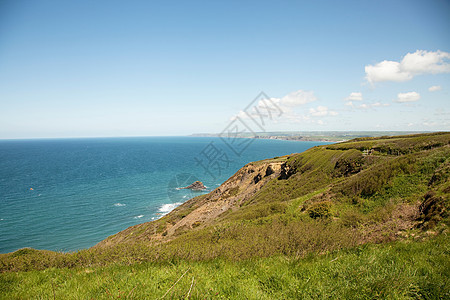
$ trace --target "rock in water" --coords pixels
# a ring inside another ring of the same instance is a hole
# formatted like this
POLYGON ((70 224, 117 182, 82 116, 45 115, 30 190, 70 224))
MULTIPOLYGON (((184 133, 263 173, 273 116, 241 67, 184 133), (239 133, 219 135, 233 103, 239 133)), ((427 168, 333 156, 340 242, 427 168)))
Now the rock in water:
POLYGON ((181 188, 184 189, 199 190, 203 190, 206 189, 206 188, 202 182, 200 181, 195 181, 195 182, 186 187, 181 188))

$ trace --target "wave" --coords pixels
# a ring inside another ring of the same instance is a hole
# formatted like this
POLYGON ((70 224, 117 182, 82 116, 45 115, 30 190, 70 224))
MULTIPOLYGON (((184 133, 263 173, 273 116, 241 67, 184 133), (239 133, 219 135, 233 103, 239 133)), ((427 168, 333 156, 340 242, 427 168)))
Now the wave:
POLYGON ((182 204, 182 202, 175 202, 177 203, 164 204, 160 207, 158 211, 165 214, 169 213, 171 211, 178 206, 182 204))
POLYGON ((134 219, 139 219, 145 216, 143 215, 137 215, 139 216, 135 216, 134 219))
POLYGON ((120 203, 115 203, 114 206, 119 207, 126 206, 126 204, 120 203))

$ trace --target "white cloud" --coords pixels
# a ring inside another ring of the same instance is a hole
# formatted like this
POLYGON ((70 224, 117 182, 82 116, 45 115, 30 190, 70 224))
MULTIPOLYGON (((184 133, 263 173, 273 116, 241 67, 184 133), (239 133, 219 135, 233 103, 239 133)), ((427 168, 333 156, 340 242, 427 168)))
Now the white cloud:
POLYGON ((326 125, 326 123, 322 118, 337 116, 338 112, 330 109, 326 106, 318 106, 311 108, 306 108, 302 107, 311 102, 318 101, 313 91, 308 91, 298 90, 280 98, 261 99, 246 111, 240 111, 237 115, 233 116, 230 120, 234 121, 237 117, 244 120, 251 119, 259 121, 261 120, 265 121, 263 125, 287 123, 289 124, 296 123, 326 125), (282 117, 278 118, 280 110, 282 111, 282 117))
POLYGON ((328 114, 328 108, 324 106, 319 106, 316 108, 310 108, 309 110, 309 114, 312 116, 324 116, 328 114))
POLYGON ((324 106, 319 106, 316 108, 310 108, 309 111, 309 115, 315 117, 331 116, 335 116, 339 114, 338 113, 334 111, 329 110, 328 107, 324 106))
POLYGON ((350 101, 361 101, 363 100, 362 93, 358 92, 352 92, 349 97, 345 98, 345 100, 350 101))
POLYGON ((277 98, 261 99, 254 105, 245 112, 241 111, 236 115, 230 118, 231 121, 238 117, 242 119, 247 119, 251 118, 255 119, 259 119, 263 118, 267 121, 277 122, 276 116, 283 115, 283 120, 288 120, 294 122, 301 120, 305 120, 305 116, 298 115, 295 111, 295 108, 302 106, 308 103, 316 101, 317 99, 313 91, 309 91, 297 90, 299 91, 292 92, 281 98, 277 98))
POLYGON ((364 103, 357 106, 351 101, 349 101, 345 103, 346 106, 350 106, 350 107, 364 110, 379 107, 386 107, 391 105, 387 103, 376 102, 374 103, 364 103))
POLYGON ((366 104, 361 104, 358 108, 364 109, 368 109, 370 107, 366 104))
POLYGON ((438 91, 442 89, 442 87, 437 85, 438 86, 432 86, 427 89, 431 92, 433 92, 438 91))
POLYGON ((373 107, 380 107, 385 106, 383 107, 389 106, 391 105, 387 103, 383 103, 377 102, 370 105, 373 107))
POLYGON ((450 60, 450 53, 439 51, 434 52, 432 51, 418 50, 413 53, 407 53, 400 62, 385 60, 374 65, 369 65, 365 66, 366 80, 370 83, 388 81, 392 81, 399 82, 411 80, 415 76, 421 74, 427 74, 450 73, 450 63, 446 60, 450 60))
POLYGON ((393 81, 400 82, 409 80, 413 78, 412 74, 402 71, 400 63, 393 61, 387 61, 385 60, 375 65, 371 65, 365 66, 366 77, 367 81, 371 83, 376 82, 389 81, 393 81))
POLYGON ((398 93, 397 98, 394 102, 406 103, 407 102, 414 102, 419 100, 420 98, 420 94, 416 92, 408 92, 406 93, 398 93))
POLYGON ((413 74, 417 74, 432 73, 430 74, 446 73, 450 72, 450 63, 444 61, 450 59, 450 53, 438 51, 434 52, 430 51, 418 50, 413 53, 408 53, 403 59, 401 63, 402 69, 413 74))
POLYGON ((292 107, 297 106, 316 101, 317 99, 313 91, 309 91, 297 90, 299 91, 292 92, 285 96, 280 99, 280 105, 292 107))

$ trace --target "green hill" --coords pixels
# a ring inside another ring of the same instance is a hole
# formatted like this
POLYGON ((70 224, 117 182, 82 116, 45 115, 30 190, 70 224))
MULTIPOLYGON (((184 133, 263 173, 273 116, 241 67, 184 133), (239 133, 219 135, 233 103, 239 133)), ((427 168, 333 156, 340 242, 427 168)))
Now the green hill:
POLYGON ((165 296, 178 298, 186 296, 190 285, 193 297, 209 298, 215 296, 238 298, 310 298, 338 295, 337 290, 346 298, 417 298, 445 298, 449 296, 449 247, 448 238, 450 187, 450 132, 378 138, 362 138, 331 145, 314 147, 302 153, 249 163, 211 193, 191 199, 160 220, 131 227, 108 238, 92 248, 72 253, 59 253, 26 249, 0 255, 1 287, 11 298, 31 296, 11 287, 23 281, 22 289, 31 285, 42 288, 33 292, 51 297, 80 289, 78 297, 143 296, 146 290, 142 285, 153 285, 154 295, 161 297, 186 270, 186 274, 165 296), (90 274, 111 276, 111 282, 102 279, 95 283, 90 274), (122 284, 112 282, 116 275, 126 281, 122 284), (309 289, 304 280, 312 281, 316 287, 309 289), (126 274, 136 274, 131 284, 126 274), (57 283, 62 277, 65 284, 57 283), (162 273, 155 277, 152 273, 162 273))

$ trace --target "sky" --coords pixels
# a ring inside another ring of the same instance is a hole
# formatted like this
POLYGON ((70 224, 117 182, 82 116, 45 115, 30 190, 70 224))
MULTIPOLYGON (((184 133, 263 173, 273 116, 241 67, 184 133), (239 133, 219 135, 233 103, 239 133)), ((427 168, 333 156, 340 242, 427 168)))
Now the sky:
POLYGON ((238 119, 257 131, 450 131, 450 1, 441 0, 418 1, 414 0, 302 1, 48 1, 2 0, 0 4, 0 139, 123 136, 170 136, 221 132, 238 119), (264 124, 258 128, 249 120, 269 104, 278 110, 276 114, 267 112, 264 124), (253 114, 245 110, 250 104, 253 114), (267 97, 257 98, 262 91, 267 97))

